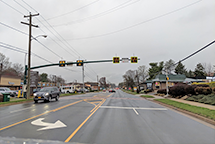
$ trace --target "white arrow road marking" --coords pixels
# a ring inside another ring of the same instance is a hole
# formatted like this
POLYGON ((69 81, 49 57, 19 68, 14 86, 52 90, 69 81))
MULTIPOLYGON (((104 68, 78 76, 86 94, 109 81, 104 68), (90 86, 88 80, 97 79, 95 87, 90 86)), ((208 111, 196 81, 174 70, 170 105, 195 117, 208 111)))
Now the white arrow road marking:
POLYGON ((52 129, 58 128, 67 127, 66 125, 59 120, 54 123, 50 123, 44 122, 41 121, 45 119, 44 118, 40 118, 31 122, 32 125, 42 126, 46 126, 46 127, 38 129, 37 131, 43 130, 52 129))

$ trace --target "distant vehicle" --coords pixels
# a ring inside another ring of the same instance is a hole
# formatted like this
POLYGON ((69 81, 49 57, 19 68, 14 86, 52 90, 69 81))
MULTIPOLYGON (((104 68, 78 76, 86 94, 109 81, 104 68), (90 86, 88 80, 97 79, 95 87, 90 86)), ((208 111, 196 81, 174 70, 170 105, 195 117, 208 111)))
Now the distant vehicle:
POLYGON ((35 88, 34 90, 33 88, 33 93, 35 93, 39 91, 40 91, 41 88, 35 88))
POLYGON ((110 89, 109 92, 117 92, 113 89, 110 89))
POLYGON ((34 100, 36 104, 39 100, 43 100, 44 102, 48 101, 49 102, 53 99, 55 99, 57 102, 60 96, 60 93, 57 87, 45 87, 40 90, 40 91, 33 94, 34 96, 34 100))
POLYGON ((10 93, 11 98, 12 97, 15 97, 16 95, 16 93, 8 88, 6 87, 0 87, 0 93, 10 93))
POLYGON ((74 86, 73 85, 69 85, 67 86, 61 86, 60 88, 60 92, 63 93, 74 93, 75 91, 74 86))

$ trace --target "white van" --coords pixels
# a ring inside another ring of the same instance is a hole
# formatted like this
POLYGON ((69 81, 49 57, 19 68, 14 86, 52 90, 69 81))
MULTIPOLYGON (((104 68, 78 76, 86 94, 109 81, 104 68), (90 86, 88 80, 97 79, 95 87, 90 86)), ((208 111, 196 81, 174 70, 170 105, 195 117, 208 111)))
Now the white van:
POLYGON ((75 91, 74 86, 72 85, 69 85, 65 86, 61 86, 60 89, 61 93, 74 93, 75 91))

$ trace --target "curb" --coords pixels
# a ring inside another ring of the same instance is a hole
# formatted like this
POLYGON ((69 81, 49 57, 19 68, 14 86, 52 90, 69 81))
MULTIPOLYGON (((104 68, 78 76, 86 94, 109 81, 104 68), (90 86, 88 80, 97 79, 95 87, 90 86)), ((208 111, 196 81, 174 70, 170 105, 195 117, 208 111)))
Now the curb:
POLYGON ((160 102, 159 101, 149 100, 150 101, 157 103, 166 107, 168 107, 177 111, 179 111, 183 113, 187 114, 191 116, 199 119, 203 121, 211 124, 215 126, 215 121, 213 120, 200 115, 187 111, 173 106, 160 102))
POLYGON ((8 106, 13 105, 25 103, 29 103, 34 101, 33 100, 31 101, 27 101, 17 102, 5 104, 1 104, 0 107, 8 106))

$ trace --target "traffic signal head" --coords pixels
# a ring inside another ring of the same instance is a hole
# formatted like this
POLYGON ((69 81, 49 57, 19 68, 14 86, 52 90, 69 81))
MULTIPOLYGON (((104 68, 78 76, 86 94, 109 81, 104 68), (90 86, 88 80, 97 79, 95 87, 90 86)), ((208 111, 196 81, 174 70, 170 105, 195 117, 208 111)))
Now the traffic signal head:
POLYGON ((166 78, 167 82, 169 79, 169 77, 167 75, 166 78))
POLYGON ((136 57, 131 57, 131 63, 138 63, 138 58, 136 57))
POLYGON ((113 63, 120 63, 120 58, 118 57, 113 57, 113 63))
POLYGON ((77 61, 77 66, 83 66, 83 60, 77 60, 76 63, 77 61))
POLYGON ((66 64, 65 60, 61 60, 60 62, 59 60, 59 67, 65 67, 65 62, 66 64))

